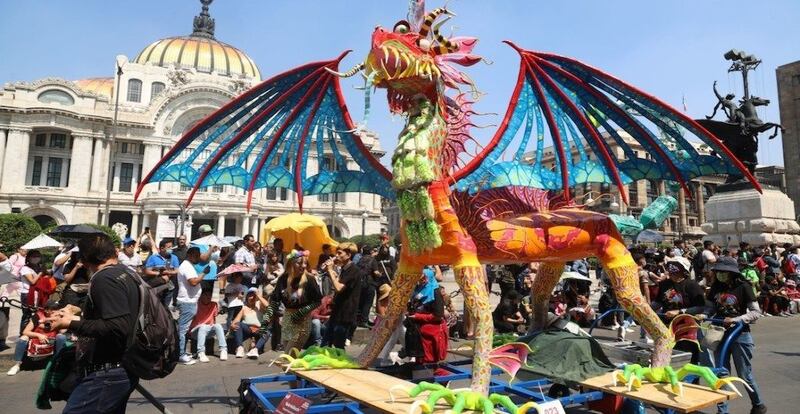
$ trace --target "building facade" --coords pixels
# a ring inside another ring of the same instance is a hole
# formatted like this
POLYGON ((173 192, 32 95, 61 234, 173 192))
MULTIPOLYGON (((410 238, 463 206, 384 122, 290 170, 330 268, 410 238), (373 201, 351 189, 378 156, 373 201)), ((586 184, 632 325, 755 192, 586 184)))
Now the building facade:
POLYGON ((780 123, 785 129, 782 134, 782 139, 786 186, 786 193, 794 202, 796 206, 800 206, 800 61, 796 61, 776 68, 776 75, 779 99, 780 123))
MULTIPOLYGON (((109 224, 122 223, 135 238, 146 226, 162 237, 174 235, 176 217, 190 190, 176 183, 153 183, 145 186, 136 205, 133 199, 138 184, 184 132, 208 115, 262 79, 256 63, 244 52, 215 38, 213 21, 204 5, 202 13, 194 18, 194 31, 189 35, 160 39, 146 46, 134 58, 116 57, 122 73, 118 77, 95 78, 72 81, 55 78, 6 83, 0 91, 0 213, 17 212, 33 217, 42 225, 74 223, 105 223, 106 188, 111 187, 109 224), (112 121, 118 99, 118 118, 116 130, 112 121)), ((245 211, 246 192, 231 186, 216 186, 199 191, 188 211, 189 219, 184 225, 187 233, 203 224, 210 224, 220 236, 259 234, 264 223, 274 217, 297 210, 296 198, 290 190, 270 188, 255 190, 251 211, 245 211)), ((304 197, 304 211, 324 218, 337 236, 349 237, 363 233, 374 234, 383 231, 380 196, 362 192, 304 197)), ((364 135, 363 142, 378 157, 383 155, 376 135, 364 135)), ((315 174, 317 154, 311 152, 308 173, 315 174)), ((339 153, 348 154, 342 145, 339 153)))

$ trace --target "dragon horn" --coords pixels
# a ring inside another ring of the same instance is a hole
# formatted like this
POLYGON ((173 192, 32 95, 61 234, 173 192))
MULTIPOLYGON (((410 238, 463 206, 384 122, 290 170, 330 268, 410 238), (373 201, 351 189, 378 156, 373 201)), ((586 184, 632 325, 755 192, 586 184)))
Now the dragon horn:
POLYGON ((530 411, 532 410, 532 412, 537 413, 539 412, 539 408, 537 404, 533 402, 526 402, 519 407, 516 413, 519 414, 526 414, 530 411))
POLYGON ((360 72, 365 66, 363 62, 357 64, 350 70, 344 73, 335 71, 327 67, 323 68, 328 72, 332 74, 342 78, 346 78, 351 77, 360 72))
POLYGON ((454 17, 454 14, 445 8, 436 8, 427 14, 424 19, 419 31, 420 36, 423 38, 427 37, 433 23, 438 16, 443 13, 454 17))
POLYGON ((738 377, 726 377, 718 380, 715 385, 715 388, 718 389, 724 385, 728 385, 737 395, 741 397, 742 395, 738 390, 732 383, 735 382, 740 382, 746 387, 748 391, 752 392, 753 390, 747 382, 742 379, 738 377))
POLYGON ((389 392, 391 401, 394 404, 395 400, 394 392, 399 390, 402 391, 406 392, 406 394, 409 394, 410 390, 405 387, 405 386, 401 384, 397 384, 389 388, 389 392))

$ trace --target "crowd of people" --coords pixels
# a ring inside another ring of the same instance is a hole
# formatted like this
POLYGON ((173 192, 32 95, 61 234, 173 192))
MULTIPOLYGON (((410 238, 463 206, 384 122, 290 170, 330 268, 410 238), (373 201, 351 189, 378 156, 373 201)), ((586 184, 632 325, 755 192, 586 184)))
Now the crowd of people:
MULTIPOLYGON (((313 345, 347 347, 357 327, 371 327, 385 316, 399 253, 384 235, 379 246, 357 246, 347 241, 334 248, 326 244, 316 259, 300 245, 287 248, 279 238, 263 246, 249 233, 230 248, 188 243, 185 236, 155 240, 147 230, 136 239, 128 237, 114 251, 114 262, 136 273, 152 287, 161 287, 161 302, 172 311, 177 322, 181 364, 207 363, 215 345, 218 359, 239 358, 256 358, 269 347, 273 350, 301 349, 313 345)), ((795 246, 789 244, 752 247, 746 243, 723 249, 708 241, 690 246, 679 240, 669 248, 630 247, 631 254, 638 265, 641 292, 666 323, 685 313, 697 319, 716 318, 726 327, 740 322, 746 325, 731 352, 738 374, 751 384, 754 408, 763 405, 751 371, 753 341, 748 324, 765 315, 787 317, 800 312, 800 257, 795 246)), ((23 309, 14 366, 7 373, 15 376, 26 353, 53 354, 75 337, 75 325, 67 323, 57 329, 43 329, 40 322, 67 306, 86 307, 92 270, 78 246, 67 244, 55 257, 51 266, 43 264, 40 251, 20 251, 2 259, 0 265, 18 277, 21 302, 31 305, 23 309)), ((437 265, 426 268, 404 316, 402 327, 390 345, 404 343, 402 351, 392 356, 388 346, 381 359, 413 357, 419 364, 444 361, 450 336, 473 337, 471 318, 456 313, 442 283, 442 270, 437 265)), ((550 312, 583 326, 597 322, 615 329, 622 340, 634 325, 620 313, 605 316, 603 321, 594 321, 602 312, 619 307, 602 268, 594 268, 584 259, 567 263, 560 282, 550 301, 550 312), (592 269, 600 283, 592 284, 592 269), (599 292, 599 301, 589 300, 599 292)), ((496 283, 502 296, 492 315, 496 333, 525 333, 532 317, 531 289, 539 267, 534 263, 527 265, 487 265, 489 291, 496 283)), ((676 347, 692 353, 692 362, 709 362, 694 342, 678 340, 676 347)), ((214 234, 209 225, 199 227, 200 237, 214 234)))

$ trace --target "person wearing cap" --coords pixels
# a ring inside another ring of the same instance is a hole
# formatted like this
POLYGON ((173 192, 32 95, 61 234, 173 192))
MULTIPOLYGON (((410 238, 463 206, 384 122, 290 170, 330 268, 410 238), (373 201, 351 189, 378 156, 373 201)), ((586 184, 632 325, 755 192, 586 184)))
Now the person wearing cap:
POLYGON ((141 274, 141 268, 143 264, 140 256, 135 251, 137 241, 130 237, 126 237, 122 243, 123 247, 118 254, 118 262, 141 274))
MULTIPOLYGON (((654 303, 654 308, 662 314, 667 323, 679 315, 684 314, 704 316, 705 306, 704 290, 696 281, 689 278, 691 266, 689 259, 679 256, 668 259, 665 266, 669 278, 659 284, 659 294, 654 303)), ((692 356, 691 363, 698 363, 700 350, 695 342, 691 340, 682 340, 679 336, 676 340, 675 349, 691 352, 692 356)))
POLYGON ((178 287, 177 302, 176 302, 179 313, 178 319, 179 349, 180 356, 179 361, 184 364, 189 365, 196 363, 189 353, 185 353, 186 336, 190 329, 191 324, 197 311, 199 298, 201 294, 201 288, 200 284, 206 274, 210 271, 208 265, 203 269, 201 274, 196 271, 195 266, 200 260, 200 253, 198 247, 192 247, 187 250, 186 259, 179 265, 177 276, 178 287))
MULTIPOLYGON (((752 364, 753 353, 755 346, 749 325, 754 322, 762 315, 761 310, 751 287, 742 276, 736 259, 731 257, 720 257, 713 267, 715 281, 706 297, 713 303, 713 318, 723 319, 723 326, 728 329, 738 323, 744 323, 743 328, 739 336, 731 342, 730 353, 738 376, 748 383, 751 388, 747 390, 752 404, 751 414, 761 414, 767 411, 758 386, 753 375, 752 364)), ((718 413, 728 413, 727 403, 719 403, 718 408, 718 413)))

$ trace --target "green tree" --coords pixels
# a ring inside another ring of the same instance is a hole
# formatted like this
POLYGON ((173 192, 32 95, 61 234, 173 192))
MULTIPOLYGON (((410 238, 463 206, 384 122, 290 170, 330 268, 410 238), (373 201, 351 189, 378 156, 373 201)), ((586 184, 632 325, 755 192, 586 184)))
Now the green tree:
POLYGON ((371 247, 377 247, 380 243, 380 234, 371 234, 363 237, 360 235, 352 237, 348 240, 358 245, 360 249, 365 244, 371 247))
POLYGON ((0 214, 0 241, 3 245, 2 249, 5 253, 10 254, 14 253, 18 248, 40 234, 42 230, 38 223, 32 218, 22 214, 10 213, 12 214, 0 214))

